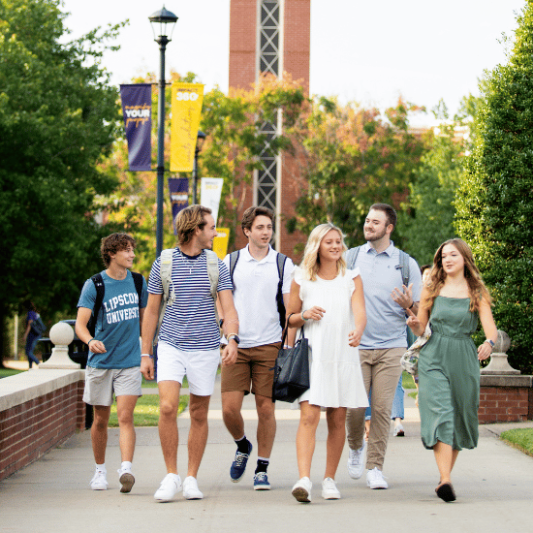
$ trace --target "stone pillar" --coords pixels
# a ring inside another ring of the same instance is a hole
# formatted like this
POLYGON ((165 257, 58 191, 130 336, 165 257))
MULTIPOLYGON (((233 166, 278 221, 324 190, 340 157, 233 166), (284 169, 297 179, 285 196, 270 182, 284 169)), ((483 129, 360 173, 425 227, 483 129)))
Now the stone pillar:
POLYGON ((74 340, 74 330, 70 325, 64 322, 59 322, 50 329, 49 337, 54 346, 52 350, 52 354, 49 360, 39 365, 38 369, 80 369, 81 365, 72 361, 69 356, 68 349, 68 345, 74 340))
POLYGON ((493 349, 493 352, 491 356, 489 365, 486 367, 481 369, 480 372, 483 375, 519 375, 521 371, 512 368, 508 362, 508 355, 506 353, 510 346, 510 339, 506 332, 498 329, 498 338, 493 349))

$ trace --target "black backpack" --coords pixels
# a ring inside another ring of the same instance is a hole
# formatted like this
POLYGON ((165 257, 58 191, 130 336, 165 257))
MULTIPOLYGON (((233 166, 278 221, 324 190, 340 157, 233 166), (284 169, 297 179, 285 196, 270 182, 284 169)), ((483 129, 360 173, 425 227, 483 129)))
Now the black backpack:
MULTIPOLYGON (((280 319, 280 324, 283 331, 285 329, 286 315, 286 311, 283 299, 282 289, 283 283, 285 263, 288 257, 278 252, 277 255, 277 266, 279 278, 276 297, 277 308, 280 319)), ((233 278, 233 274, 239 257, 240 251, 235 251, 230 254, 230 275, 232 283, 235 286, 233 278)))
POLYGON ((40 315, 37 315, 37 318, 33 320, 32 321, 31 325, 31 329, 35 335, 37 335, 41 336, 42 334, 46 329, 46 327, 41 318, 40 315))
MULTIPOLYGON (((105 287, 101 272, 91 277, 96 289, 96 297, 95 302, 91 316, 87 324, 87 328, 90 334, 94 337, 95 333, 98 314, 102 306, 103 300, 105 296, 105 287)), ((139 303, 140 305, 143 285, 143 276, 139 273, 131 272, 139 299, 139 303)))

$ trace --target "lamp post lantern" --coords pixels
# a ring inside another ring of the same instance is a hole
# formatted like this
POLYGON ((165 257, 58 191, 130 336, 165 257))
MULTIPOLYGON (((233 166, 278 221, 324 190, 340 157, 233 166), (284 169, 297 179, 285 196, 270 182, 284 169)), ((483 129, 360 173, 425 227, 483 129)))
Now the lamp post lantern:
POLYGON ((193 180, 192 203, 197 205, 197 192, 198 170, 198 156, 203 146, 204 142, 206 138, 206 134, 199 130, 197 136, 197 142, 195 150, 194 160, 193 167, 193 180))
POLYGON ((161 10, 152 14, 149 18, 154 34, 154 40, 160 45, 160 73, 159 86, 158 109, 158 139, 157 162, 157 203, 156 236, 156 256, 159 257, 162 251, 163 239, 163 209, 164 187, 164 134, 165 112, 165 56, 166 46, 171 40, 172 34, 178 17, 163 6, 161 10))

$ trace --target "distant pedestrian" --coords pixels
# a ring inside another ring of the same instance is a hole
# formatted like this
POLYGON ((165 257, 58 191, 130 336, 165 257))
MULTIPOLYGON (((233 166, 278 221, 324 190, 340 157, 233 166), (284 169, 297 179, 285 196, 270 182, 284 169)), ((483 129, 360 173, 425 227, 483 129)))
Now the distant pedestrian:
POLYGON ((101 254, 106 269, 86 281, 78 303, 78 311, 75 330, 78 336, 89 348, 83 401, 94 407, 94 421, 91 428, 91 438, 96 467, 90 485, 93 490, 106 490, 108 486, 105 459, 109 418, 114 394, 117 402, 117 414, 120 434, 119 441, 122 463, 118 472, 122 492, 130 492, 135 481, 132 471, 132 464, 136 439, 133 417, 135 405, 142 392, 141 388, 142 378, 140 371, 141 354, 139 338, 142 319, 147 300, 147 286, 143 276, 130 271, 135 255, 135 241, 129 234, 115 233, 103 239, 101 245, 101 254), (92 324, 90 332, 88 326, 90 320, 92 324), (91 320, 93 313, 96 320, 91 320))
POLYGON ((23 302, 27 310, 26 327, 24 333, 25 353, 27 357, 30 370, 33 363, 38 365, 39 361, 33 352, 34 352, 35 347, 45 330, 45 326, 33 303, 29 300, 23 302))
POLYGON ((451 473, 460 450, 476 448, 478 441, 478 414, 480 387, 479 361, 489 358, 497 337, 497 331, 491 311, 491 299, 475 264, 471 250, 463 240, 456 238, 444 242, 436 252, 429 282, 423 289, 418 316, 409 311, 408 325, 418 337, 423 334, 429 321, 432 332, 431 339, 421 348, 418 367, 419 375, 419 404, 422 442, 426 448, 433 449, 440 476, 440 480, 436 490, 437 495, 446 502, 454 501, 456 497, 451 481, 451 473), (486 339, 477 349, 470 336, 477 331, 478 319, 481 323, 486 339))
POLYGON ((322 487, 323 499, 339 499, 341 495, 335 484, 335 476, 346 438, 345 422, 347 408, 362 408, 363 412, 368 403, 360 366, 358 346, 366 324, 366 316, 362 282, 359 269, 347 270, 344 257, 345 247, 341 230, 328 222, 318 226, 311 232, 304 253, 302 266, 295 269, 288 310, 290 327, 303 328, 310 345, 310 388, 296 401, 300 408, 300 420, 296 441, 299 478, 291 492, 298 502, 310 502, 312 483, 310 479, 311 465, 315 447, 316 430, 320 419, 321 408, 326 410, 328 430, 326 467, 322 487))

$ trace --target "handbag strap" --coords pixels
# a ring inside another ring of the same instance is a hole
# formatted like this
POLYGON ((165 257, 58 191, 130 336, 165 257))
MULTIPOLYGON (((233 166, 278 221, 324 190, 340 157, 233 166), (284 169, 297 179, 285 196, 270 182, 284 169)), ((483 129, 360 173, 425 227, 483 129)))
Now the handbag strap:
MULTIPOLYGON (((286 345, 285 341, 288 333, 290 317, 294 315, 296 313, 291 313, 287 318, 286 326, 283 332, 282 339, 282 347, 286 345)), ((304 327, 303 324, 300 330, 300 339, 306 338, 305 335, 304 331, 304 327)))
POLYGON ((287 317, 286 326, 282 335, 282 347, 286 345, 285 341, 288 333, 289 326, 289 322, 292 315, 296 313, 292 313, 287 317))

